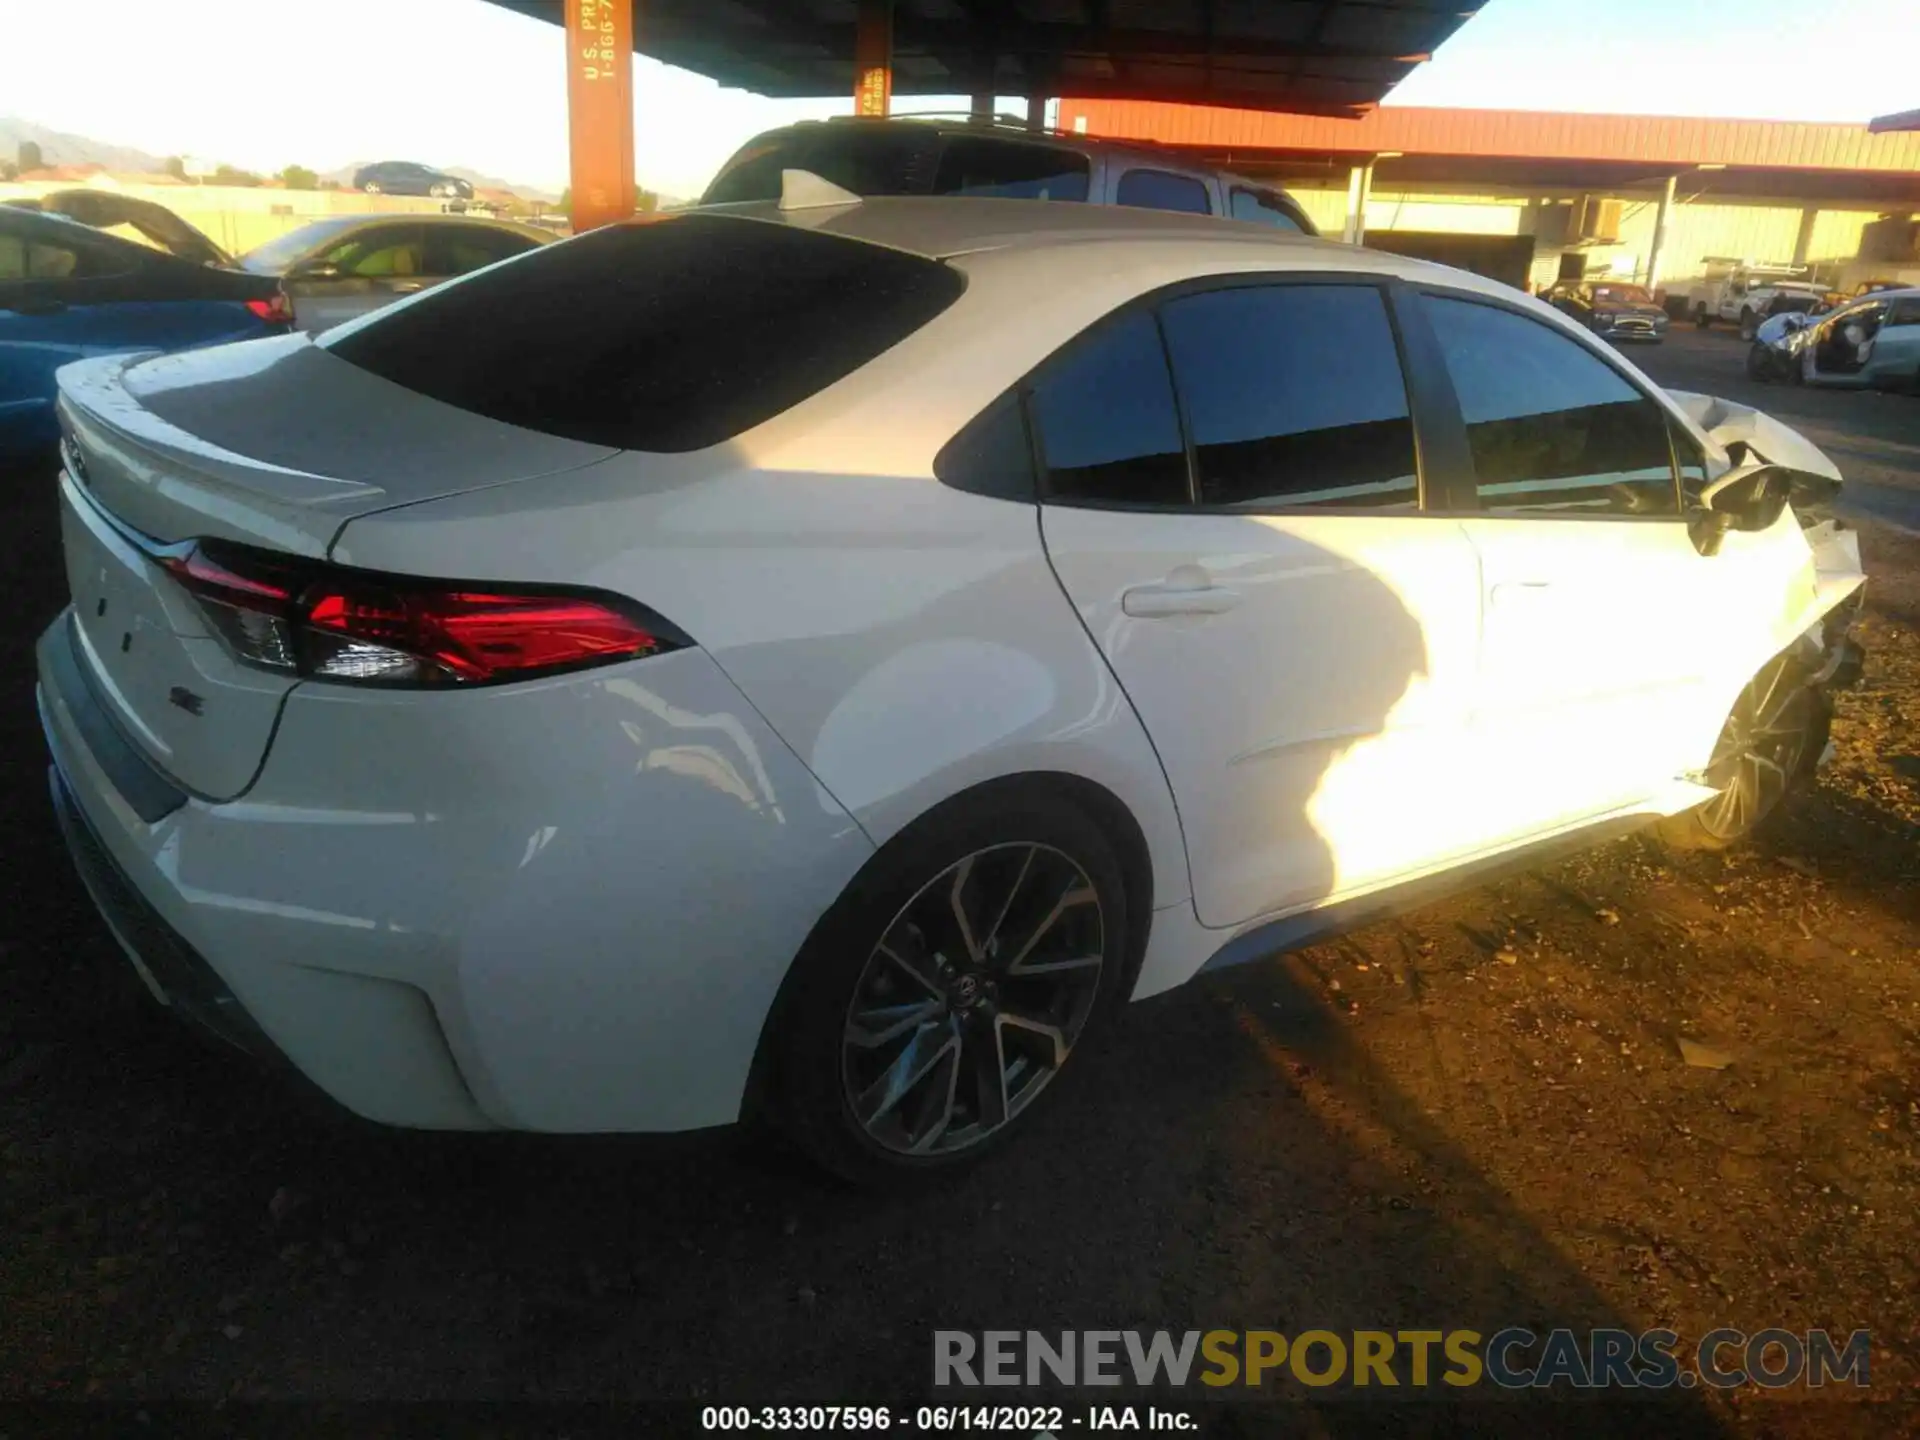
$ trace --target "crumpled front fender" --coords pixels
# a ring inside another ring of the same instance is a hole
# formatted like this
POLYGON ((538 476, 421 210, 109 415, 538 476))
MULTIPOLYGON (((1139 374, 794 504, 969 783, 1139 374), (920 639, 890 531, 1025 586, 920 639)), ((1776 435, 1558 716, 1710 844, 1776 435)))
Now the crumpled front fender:
POLYGON ((1705 432, 1708 438, 1727 451, 1739 443, 1752 452, 1752 458, 1824 476, 1838 483, 1843 478, 1837 465, 1808 438, 1766 413, 1734 401, 1692 392, 1669 390, 1668 394, 1688 417, 1705 432))

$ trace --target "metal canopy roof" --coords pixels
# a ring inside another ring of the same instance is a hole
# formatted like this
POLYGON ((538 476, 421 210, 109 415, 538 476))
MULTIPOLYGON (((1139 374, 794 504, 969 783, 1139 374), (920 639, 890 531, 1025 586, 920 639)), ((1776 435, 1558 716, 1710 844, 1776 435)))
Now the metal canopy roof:
MULTIPOLYGON (((1172 101, 1348 117, 1363 114, 1477 11, 1486 0, 894 0, 894 94, 1039 94, 1172 101)), ((779 97, 852 95, 857 0, 633 0, 636 51, 732 85, 779 97)), ((566 0, 493 0, 523 14, 561 24, 566 0)))

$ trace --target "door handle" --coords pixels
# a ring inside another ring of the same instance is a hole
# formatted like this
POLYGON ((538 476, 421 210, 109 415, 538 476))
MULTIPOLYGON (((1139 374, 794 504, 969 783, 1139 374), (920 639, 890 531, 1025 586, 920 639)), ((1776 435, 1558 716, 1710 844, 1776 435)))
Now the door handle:
POLYGON ((1225 613, 1237 607, 1242 598, 1240 592, 1204 581, 1197 583, 1170 580, 1166 582, 1133 587, 1122 593, 1122 610, 1126 615, 1137 618, 1158 618, 1188 615, 1213 615, 1225 613))
POLYGON ((1523 580, 1497 583, 1491 588, 1490 597, 1494 605, 1507 605, 1541 597, 1553 588, 1553 582, 1544 580, 1523 580))

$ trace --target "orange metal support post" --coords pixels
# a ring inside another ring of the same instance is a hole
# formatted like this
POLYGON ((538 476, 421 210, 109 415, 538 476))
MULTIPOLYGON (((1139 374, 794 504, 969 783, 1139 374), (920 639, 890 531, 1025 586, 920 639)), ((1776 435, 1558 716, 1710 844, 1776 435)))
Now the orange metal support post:
POLYGON ((892 0, 859 0, 855 46, 855 113, 862 116, 887 116, 890 112, 893 48, 893 23, 892 0))
POLYGON ((632 217, 636 206, 632 85, 634 0, 565 0, 570 144, 571 221, 576 232, 632 217))

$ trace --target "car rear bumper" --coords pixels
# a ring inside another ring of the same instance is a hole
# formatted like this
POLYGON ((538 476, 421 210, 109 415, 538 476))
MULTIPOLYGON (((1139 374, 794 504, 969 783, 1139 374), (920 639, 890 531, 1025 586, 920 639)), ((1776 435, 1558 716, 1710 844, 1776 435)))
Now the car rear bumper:
POLYGON ((76 668, 65 614, 41 638, 39 704, 52 757, 55 809, 90 895, 153 992, 176 1011, 253 1054, 283 1058, 342 1105, 376 1122, 427 1129, 678 1130, 736 1119, 765 1016, 805 933, 871 853, 870 842, 699 650, 489 692, 400 694, 308 685, 290 694, 261 776, 242 798, 220 804, 185 794, 165 811, 140 789, 76 668))

